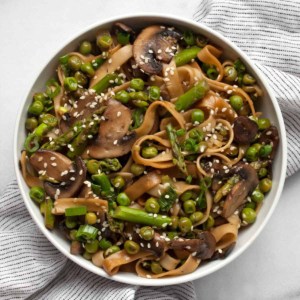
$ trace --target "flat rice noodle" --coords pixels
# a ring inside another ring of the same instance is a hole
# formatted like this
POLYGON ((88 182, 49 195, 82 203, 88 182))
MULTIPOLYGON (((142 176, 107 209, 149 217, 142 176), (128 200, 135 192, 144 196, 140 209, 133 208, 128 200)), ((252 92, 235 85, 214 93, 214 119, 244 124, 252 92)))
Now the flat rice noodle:
POLYGON ((233 243, 237 240, 238 231, 238 227, 239 226, 228 223, 215 227, 210 230, 211 234, 215 237, 216 241, 216 248, 219 249, 223 249, 227 247, 233 243))
POLYGON ((92 263, 97 266, 100 267, 104 266, 103 265, 104 257, 103 253, 104 255, 104 251, 100 250, 101 251, 98 251, 92 255, 92 263))
POLYGON ((22 151, 20 160, 20 164, 22 173, 22 175, 26 183, 30 188, 36 186, 43 187, 43 182, 36 176, 31 175, 28 171, 27 164, 27 155, 26 151, 22 151))
POLYGON ((172 256, 167 253, 166 253, 160 258, 159 262, 161 266, 165 269, 169 271, 176 269, 176 268, 180 262, 180 259, 173 258, 172 256))
POLYGON ((163 69, 164 81, 167 89, 171 99, 172 98, 178 97, 184 93, 181 82, 179 76, 174 59, 173 58, 169 64, 163 64, 163 69))
POLYGON ((177 68, 178 75, 180 79, 184 92, 185 92, 194 86, 199 80, 203 79, 203 75, 202 74, 199 70, 195 68, 190 65, 184 65, 182 66, 177 68))
POLYGON ((154 101, 148 108, 145 114, 143 123, 142 123, 140 127, 138 127, 135 131, 138 137, 140 137, 149 134, 153 127, 155 122, 156 112, 158 107, 162 107, 166 109, 173 116, 177 122, 180 128, 184 128, 185 124, 185 121, 183 117, 180 113, 176 111, 175 106, 175 105, 169 102, 165 101, 154 101))
POLYGON ((107 201, 102 199, 88 198, 58 198, 54 203, 54 207, 51 212, 55 215, 61 215, 65 213, 65 209, 67 208, 79 206, 85 206, 87 207, 87 211, 94 212, 98 212, 107 211, 108 209, 108 203, 107 201))
POLYGON ((191 273, 196 270, 196 269, 199 265, 201 261, 201 260, 191 255, 190 254, 188 258, 187 259, 184 263, 184 264, 177 268, 169 271, 158 274, 153 274, 153 273, 146 270, 142 267, 142 262, 146 260, 147 260, 147 258, 141 259, 137 262, 136 267, 136 271, 139 277, 151 278, 155 279, 156 278, 160 278, 172 276, 178 276, 187 274, 191 273))
POLYGON ((149 190, 160 183, 161 181, 161 175, 157 173, 159 172, 153 171, 145 175, 144 175, 123 191, 127 194, 126 195, 132 200, 130 201, 134 201, 137 199, 149 190))
POLYGON ((131 58, 133 54, 132 51, 132 45, 128 45, 124 46, 117 51, 113 54, 111 55, 110 59, 103 63, 98 69, 93 77, 90 81, 90 85, 89 87, 91 88, 98 82, 106 75, 114 72, 131 58), (111 61, 111 63, 108 62, 111 61))
POLYGON ((210 65, 214 65, 217 69, 219 73, 219 74, 216 80, 219 81, 221 81, 224 75, 224 71, 222 65, 218 59, 218 58, 222 53, 222 51, 211 45, 206 45, 197 55, 198 59, 203 62, 210 65))
POLYGON ((142 258, 148 257, 152 256, 152 252, 140 250, 137 254, 131 255, 127 254, 126 250, 121 250, 107 257, 103 260, 103 268, 109 275, 113 275, 117 273, 122 265, 125 265, 142 258))

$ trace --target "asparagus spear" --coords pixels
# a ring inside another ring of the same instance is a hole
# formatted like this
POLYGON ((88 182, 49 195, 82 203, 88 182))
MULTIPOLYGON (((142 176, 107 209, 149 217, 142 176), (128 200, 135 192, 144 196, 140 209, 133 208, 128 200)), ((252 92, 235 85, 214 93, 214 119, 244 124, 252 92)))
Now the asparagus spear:
POLYGON ((181 151, 177 137, 176 130, 174 130, 171 124, 168 124, 166 128, 168 136, 169 139, 172 147, 173 159, 173 163, 178 166, 179 169, 186 175, 188 175, 186 165, 184 159, 184 157, 181 151))
POLYGON ((226 196, 231 190, 234 185, 239 181, 239 176, 237 175, 232 176, 234 177, 229 178, 225 184, 218 190, 214 197, 214 202, 218 202, 220 201, 222 197, 226 196))
POLYGON ((134 223, 147 225, 154 226, 161 228, 161 227, 165 227, 171 223, 171 218, 165 215, 151 214, 148 213, 143 210, 132 208, 125 206, 119 206, 112 212, 112 217, 121 220, 134 223))
POLYGON ((44 218, 45 226, 50 230, 54 228, 55 218, 56 217, 52 214, 52 210, 54 206, 53 204, 53 200, 51 198, 47 198, 45 201, 45 213, 44 218))
POLYGON ((174 58, 175 58, 175 62, 177 67, 181 66, 188 63, 193 59, 196 58, 198 53, 198 52, 202 49, 196 46, 192 46, 194 47, 187 48, 177 53, 174 58))

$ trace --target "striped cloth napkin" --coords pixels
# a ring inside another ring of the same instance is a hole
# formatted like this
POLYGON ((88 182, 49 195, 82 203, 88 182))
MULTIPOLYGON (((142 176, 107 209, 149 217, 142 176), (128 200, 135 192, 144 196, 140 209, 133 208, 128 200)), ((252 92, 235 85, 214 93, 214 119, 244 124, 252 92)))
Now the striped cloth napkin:
MULTIPOLYGON (((16 182, 12 182, 0 198, 0 248, 1 252, 0 283, 0 299, 112 299, 116 300, 123 299, 162 299, 166 300, 177 299, 196 299, 193 283, 189 283, 168 287, 142 287, 126 285, 105 279, 86 271, 69 260, 55 249, 39 231, 31 219, 20 196, 16 182)), ((233 41, 250 56, 257 66, 266 76, 271 87, 274 91, 284 116, 288 140, 288 176, 296 172, 300 166, 300 111, 299 91, 300 87, 300 25, 299 21, 300 11, 300 2, 284 0, 248 0, 202 0, 195 9, 194 19, 218 31, 233 41)))

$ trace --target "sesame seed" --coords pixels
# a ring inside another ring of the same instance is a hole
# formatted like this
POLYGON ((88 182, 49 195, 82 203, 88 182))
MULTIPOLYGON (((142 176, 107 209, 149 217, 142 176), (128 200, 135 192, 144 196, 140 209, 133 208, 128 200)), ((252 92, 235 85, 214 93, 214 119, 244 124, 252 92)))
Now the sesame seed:
POLYGON ((272 133, 272 131, 268 131, 267 130, 266 135, 271 135, 272 133))
POLYGON ((43 157, 39 157, 38 160, 38 162, 41 162, 44 158, 43 157))
POLYGON ((110 58, 108 61, 109 65, 110 64, 112 63, 112 59, 110 58))
POLYGON ((55 167, 57 166, 57 163, 51 163, 52 166, 55 167))
POLYGON ((50 157, 51 162, 52 161, 56 160, 56 157, 52 156, 53 157, 50 157))
POLYGON ((116 145, 117 145, 118 141, 119 140, 114 140, 113 144, 116 145))
POLYGON ((147 273, 146 278, 151 279, 152 277, 152 276, 148 274, 147 273))
POLYGON ((43 164, 44 168, 48 168, 47 167, 48 164, 46 162, 43 164))
POLYGON ((119 111, 117 113, 117 117, 120 117, 122 113, 119 111))

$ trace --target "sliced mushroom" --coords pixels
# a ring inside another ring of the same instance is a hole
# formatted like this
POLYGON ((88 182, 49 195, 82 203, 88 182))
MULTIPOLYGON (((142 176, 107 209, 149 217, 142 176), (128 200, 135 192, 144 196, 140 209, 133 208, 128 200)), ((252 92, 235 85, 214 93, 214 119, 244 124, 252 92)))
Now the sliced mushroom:
POLYGON ((197 238, 193 239, 185 239, 181 238, 172 240, 169 245, 169 248, 175 250, 185 250, 191 253, 195 253, 195 256, 203 260, 211 258, 215 251, 216 245, 216 241, 214 237, 211 233, 207 231, 203 231, 198 234, 197 238))
POLYGON ((234 125, 233 129, 234 133, 234 141, 238 143, 239 144, 249 144, 254 141, 255 138, 258 131, 258 125, 247 117, 245 116, 238 116, 234 121, 234 125))
POLYGON ((65 181, 69 179, 71 174, 72 170, 74 170, 73 162, 69 158, 62 154, 58 152, 48 150, 40 149, 34 154, 30 158, 30 163, 37 172, 41 175, 47 180, 54 181, 65 181))
POLYGON ((73 196, 78 192, 86 178, 86 169, 85 165, 83 161, 79 156, 75 160, 75 165, 73 171, 72 173, 71 171, 71 176, 68 181, 64 181, 60 183, 58 183, 44 182, 44 188, 46 193, 51 197, 56 199, 59 198, 69 198, 73 196))
POLYGON ((256 170, 248 164, 240 163, 235 169, 235 173, 239 175, 242 179, 237 183, 233 187, 227 196, 225 201, 221 215, 225 218, 227 218, 233 214, 237 209, 247 201, 247 196, 255 189, 259 182, 256 170))
POLYGON ((270 155, 269 154, 270 159, 272 159, 274 158, 278 147, 279 141, 279 136, 277 128, 274 126, 270 126, 270 127, 264 130, 261 135, 259 139, 259 143, 264 144, 268 144, 272 145, 272 151, 270 155))
POLYGON ((167 28, 163 26, 154 25, 146 28, 139 34, 134 42, 133 47, 133 54, 136 62, 141 70, 147 74, 151 75, 160 73, 162 69, 162 62, 169 63, 174 55, 177 49, 177 42, 181 39, 182 35, 178 31, 171 28, 167 28))
POLYGON ((131 122, 131 114, 130 109, 123 105, 119 102, 115 100, 111 99, 108 101, 108 105, 103 116, 106 121, 102 121, 99 127, 99 132, 98 136, 93 145, 88 148, 87 153, 89 153, 89 156, 98 159, 109 158, 113 158, 122 156, 128 153, 131 149, 133 144, 136 139, 136 135, 134 131, 128 133, 131 122))

